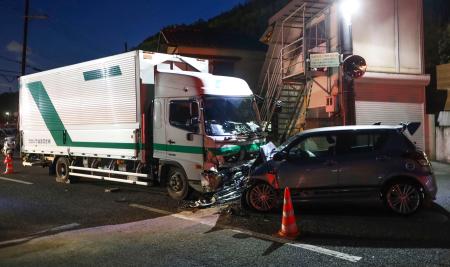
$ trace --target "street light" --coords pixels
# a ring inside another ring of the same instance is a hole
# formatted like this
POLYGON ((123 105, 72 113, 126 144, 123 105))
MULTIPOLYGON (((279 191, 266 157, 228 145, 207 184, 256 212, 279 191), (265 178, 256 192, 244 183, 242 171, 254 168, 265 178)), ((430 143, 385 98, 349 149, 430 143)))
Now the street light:
POLYGON ((9 123, 9 120, 10 112, 5 112, 6 118, 7 118, 6 125, 10 124, 9 123))
POLYGON ((359 8, 359 0, 341 0, 340 5, 340 11, 346 24, 349 25, 351 25, 352 16, 356 13, 359 8))

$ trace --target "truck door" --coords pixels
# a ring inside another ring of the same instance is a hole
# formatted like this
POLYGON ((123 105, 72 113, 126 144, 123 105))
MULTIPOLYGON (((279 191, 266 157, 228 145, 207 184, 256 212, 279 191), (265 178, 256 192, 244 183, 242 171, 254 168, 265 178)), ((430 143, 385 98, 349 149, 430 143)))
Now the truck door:
MULTIPOLYGON (((165 139, 166 132, 164 110, 164 99, 155 99, 153 109, 153 118, 148 118, 153 120, 153 155, 155 158, 164 159, 167 157, 166 145, 166 137, 165 139)), ((146 142, 150 143, 149 140, 146 142)))
POLYGON ((169 98, 166 104, 166 117, 166 143, 167 159, 181 164, 185 171, 190 183, 194 180, 200 183, 200 174, 203 169, 203 137, 200 133, 199 114, 199 105, 196 99, 169 98))

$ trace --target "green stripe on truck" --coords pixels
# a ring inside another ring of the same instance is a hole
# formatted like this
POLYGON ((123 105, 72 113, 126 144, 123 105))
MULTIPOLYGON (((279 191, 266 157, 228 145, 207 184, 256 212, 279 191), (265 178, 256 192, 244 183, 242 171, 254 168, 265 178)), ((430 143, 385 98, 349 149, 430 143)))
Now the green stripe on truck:
POLYGON ((41 81, 29 83, 28 82, 27 86, 40 112, 43 119, 55 142, 59 146, 66 145, 72 142, 70 137, 67 133, 65 143, 64 142, 63 135, 65 128, 52 102, 43 85, 41 81))
POLYGON ((203 154, 203 148, 201 147, 191 146, 171 145, 163 144, 159 144, 155 143, 153 147, 154 147, 154 150, 165 151, 172 152, 176 152, 194 154, 203 154))
POLYGON ((100 69, 98 69, 90 71, 83 72, 83 76, 85 81, 89 81, 103 78, 110 77, 118 76, 122 75, 122 73, 120 67, 121 66, 116 65, 118 66, 113 66, 108 68, 100 69))

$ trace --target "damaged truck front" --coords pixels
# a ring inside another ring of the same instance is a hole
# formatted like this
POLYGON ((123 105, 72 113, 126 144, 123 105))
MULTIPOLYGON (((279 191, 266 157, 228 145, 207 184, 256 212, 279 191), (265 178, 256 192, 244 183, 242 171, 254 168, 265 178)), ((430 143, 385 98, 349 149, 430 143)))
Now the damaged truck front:
POLYGON ((259 119, 256 104, 253 96, 249 88, 242 86, 240 92, 241 96, 228 96, 206 95, 203 99, 204 106, 203 110, 204 116, 205 138, 205 170, 204 175, 209 185, 206 191, 215 191, 217 187, 231 179, 253 160, 258 156, 260 147, 264 141, 264 136, 259 125, 259 119))

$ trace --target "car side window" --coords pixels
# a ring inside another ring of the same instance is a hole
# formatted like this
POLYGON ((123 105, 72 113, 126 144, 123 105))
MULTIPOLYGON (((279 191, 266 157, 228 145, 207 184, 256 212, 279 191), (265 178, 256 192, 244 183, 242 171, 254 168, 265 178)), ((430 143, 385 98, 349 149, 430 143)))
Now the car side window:
POLYGON ((291 147, 288 153, 290 159, 318 159, 334 154, 334 149, 336 142, 336 136, 331 134, 329 135, 311 136, 304 139, 297 144, 291 147))
POLYGON ((382 132, 372 133, 367 132, 359 133, 350 132, 342 134, 339 138, 338 147, 338 153, 350 153, 354 154, 372 152, 381 150, 384 146, 386 142, 387 138, 386 134, 382 132))

